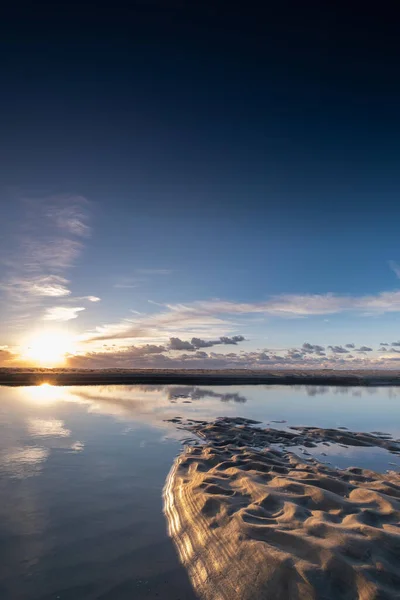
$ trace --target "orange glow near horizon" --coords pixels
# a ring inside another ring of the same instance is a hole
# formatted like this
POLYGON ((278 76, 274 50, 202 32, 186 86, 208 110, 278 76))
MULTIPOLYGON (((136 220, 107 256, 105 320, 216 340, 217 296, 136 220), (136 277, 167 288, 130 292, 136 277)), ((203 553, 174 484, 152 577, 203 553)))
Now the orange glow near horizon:
POLYGON ((73 337, 63 332, 41 333, 31 338, 21 353, 21 357, 32 362, 35 366, 48 367, 65 365, 66 355, 73 352, 73 337))

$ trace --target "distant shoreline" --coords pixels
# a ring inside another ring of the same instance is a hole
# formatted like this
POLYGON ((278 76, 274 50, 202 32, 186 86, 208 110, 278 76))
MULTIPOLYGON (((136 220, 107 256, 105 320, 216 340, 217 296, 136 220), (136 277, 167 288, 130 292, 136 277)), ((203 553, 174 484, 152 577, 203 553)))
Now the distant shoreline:
POLYGON ((126 385, 130 384, 221 385, 300 385, 345 386, 400 386, 400 372, 396 371, 348 370, 344 371, 322 370, 170 370, 138 369, 134 370, 116 369, 85 370, 65 369, 26 369, 0 368, 0 385, 9 386, 20 386, 39 385, 45 383, 64 386, 81 385, 126 385))

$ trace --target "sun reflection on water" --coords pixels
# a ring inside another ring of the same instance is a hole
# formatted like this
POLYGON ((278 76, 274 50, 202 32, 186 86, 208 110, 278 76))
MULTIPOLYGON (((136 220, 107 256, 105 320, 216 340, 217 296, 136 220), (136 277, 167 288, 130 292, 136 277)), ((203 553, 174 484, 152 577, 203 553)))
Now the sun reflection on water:
POLYGON ((42 384, 34 386, 29 386, 21 388, 22 393, 24 398, 28 399, 32 403, 43 405, 53 404, 61 400, 65 394, 64 388, 59 386, 54 386, 46 382, 42 383, 42 384))

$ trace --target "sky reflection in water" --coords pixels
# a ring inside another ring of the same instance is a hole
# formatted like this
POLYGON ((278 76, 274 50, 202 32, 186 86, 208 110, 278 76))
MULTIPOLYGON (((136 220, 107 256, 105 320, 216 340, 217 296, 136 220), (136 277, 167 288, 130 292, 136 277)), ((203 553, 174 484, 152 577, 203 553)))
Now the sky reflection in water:
MULTIPOLYGON (((63 598, 93 598, 102 593, 105 598, 152 598, 169 596, 192 599, 193 595, 186 574, 180 566, 166 531, 161 494, 165 479, 187 433, 166 420, 177 416, 206 420, 222 416, 243 416, 259 420, 274 427, 293 425, 340 426, 359 431, 381 430, 400 438, 400 388, 337 388, 244 386, 240 387, 146 386, 56 387, 45 385, 33 388, 0 388, 0 518, 3 525, 0 534, 0 591, 2 598, 43 599, 59 595, 63 598)), ((322 448, 328 456, 321 456, 321 448, 309 449, 318 457, 341 467, 351 464, 382 470, 395 467, 388 462, 399 464, 399 458, 379 449, 331 447, 322 448)))

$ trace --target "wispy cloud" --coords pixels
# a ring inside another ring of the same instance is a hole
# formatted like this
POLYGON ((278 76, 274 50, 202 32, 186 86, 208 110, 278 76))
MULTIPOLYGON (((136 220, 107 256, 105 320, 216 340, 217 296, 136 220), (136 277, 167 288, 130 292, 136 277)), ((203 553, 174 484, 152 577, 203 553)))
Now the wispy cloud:
POLYGON ((52 196, 48 201, 43 203, 44 214, 62 231, 77 237, 88 237, 91 233, 91 229, 89 225, 89 203, 86 198, 79 196, 52 196))
POLYGON ((61 322, 68 321, 74 319, 78 317, 80 312, 85 310, 85 307, 78 307, 57 306, 53 307, 47 308, 43 316, 43 320, 52 321, 56 321, 61 322))
POLYGON ((7 281, 0 284, 0 289, 7 292, 14 297, 20 300, 27 297, 47 296, 48 297, 64 297, 70 295, 71 291, 68 287, 69 281, 65 278, 58 275, 49 275, 45 276, 30 277, 24 278, 12 277, 7 281))
POLYGON ((8 259, 4 264, 4 274, 0 284, 0 292, 3 296, 8 311, 11 316, 10 321, 17 325, 21 311, 25 312, 28 305, 32 319, 37 318, 45 311, 43 319, 63 321, 75 318, 83 307, 77 306, 77 302, 84 301, 94 302, 99 300, 96 296, 90 295, 77 298, 72 298, 71 283, 65 272, 74 266, 84 247, 84 243, 90 234, 90 203, 82 196, 63 195, 55 196, 22 198, 23 216, 17 230, 13 232, 7 252, 8 259), (62 300, 62 306, 47 307, 50 299, 54 302, 62 300))
POLYGON ((151 315, 136 315, 133 317, 127 318, 120 322, 98 326, 94 331, 88 332, 82 337, 88 341, 116 339, 124 339, 144 337, 163 337, 167 339, 175 335, 191 333, 195 338, 201 332, 202 335, 212 332, 216 335, 222 335, 226 333, 229 323, 226 319, 220 318, 214 315, 193 311, 184 311, 182 312, 170 311, 156 313, 151 315))
POLYGON ((400 265, 396 262, 392 260, 389 261, 389 266, 399 279, 400 279, 400 265))
POLYGON ((75 300, 89 301, 90 302, 96 303, 101 301, 101 298, 96 296, 83 296, 81 297, 75 298, 75 300))
POLYGON ((272 316, 281 317, 300 317, 316 315, 326 315, 350 311, 356 312, 375 313, 400 312, 400 290, 382 292, 376 295, 360 296, 352 296, 336 295, 332 293, 317 295, 286 295, 276 296, 265 302, 257 303, 241 303, 219 300, 214 300, 194 303, 185 307, 181 305, 166 305, 172 310, 181 310, 185 308, 189 310, 198 310, 205 312, 232 314, 248 314, 261 313, 272 316))
POLYGON ((124 278, 120 278, 114 285, 113 287, 119 289, 131 289, 139 287, 143 282, 145 280, 141 278, 125 277, 124 278))
POLYGON ((254 303, 240 303, 231 301, 219 300, 199 301, 188 304, 167 304, 162 306, 163 310, 156 313, 125 319, 118 323, 101 326, 94 331, 87 334, 87 339, 107 340, 112 338, 125 339, 143 336, 157 332, 166 336, 170 332, 191 334, 196 337, 195 331, 207 331, 215 335, 223 335, 237 327, 231 318, 244 317, 254 315, 263 315, 268 317, 287 318, 301 318, 350 312, 363 316, 383 314, 389 312, 400 312, 400 290, 383 292, 376 295, 362 296, 347 296, 331 294, 317 295, 286 295, 276 296, 264 302, 254 303))

